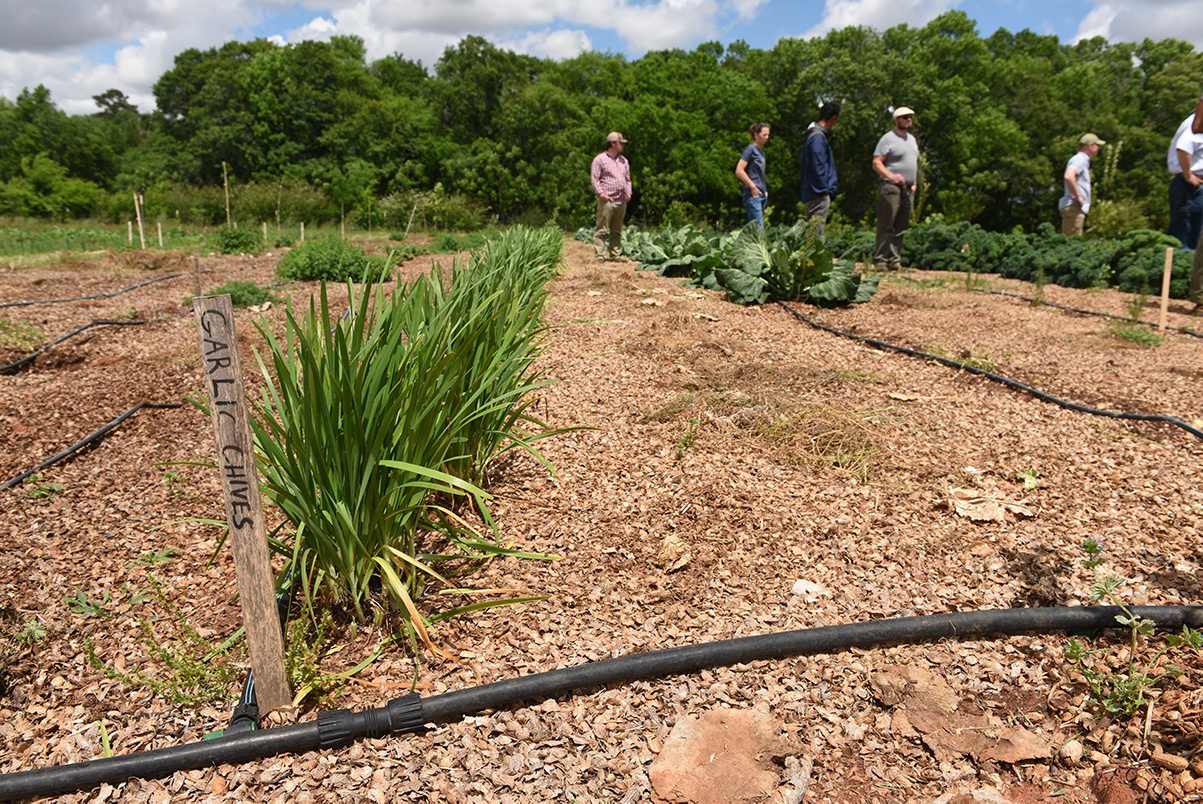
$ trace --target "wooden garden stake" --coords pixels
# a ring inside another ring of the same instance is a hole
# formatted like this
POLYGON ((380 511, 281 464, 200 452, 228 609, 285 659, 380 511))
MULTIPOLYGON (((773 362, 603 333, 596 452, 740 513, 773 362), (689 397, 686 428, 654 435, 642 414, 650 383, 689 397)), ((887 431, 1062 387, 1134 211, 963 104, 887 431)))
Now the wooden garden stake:
POLYGON ((229 188, 227 165, 225 161, 222 162, 223 172, 223 185, 224 189, 227 223, 227 227, 232 227, 232 218, 230 209, 229 188))
POLYGON ((1164 267, 1161 295, 1160 316, 1160 331, 1164 333, 1167 323, 1167 314, 1172 271, 1173 257, 1174 249, 1167 246, 1164 267))
POLYGON ((144 251, 146 247, 141 199, 140 195, 135 193, 133 196, 139 234, 140 246, 144 251))
POLYGON ((160 250, 164 247, 162 224, 160 220, 157 224, 158 240, 160 250))
POLYGON ((263 714, 290 704, 291 698, 284 666, 284 642, 276 604, 264 518, 256 472, 254 450, 237 345, 232 304, 228 294, 198 297, 194 301, 206 392, 208 396, 235 562, 237 581, 259 708, 263 714))

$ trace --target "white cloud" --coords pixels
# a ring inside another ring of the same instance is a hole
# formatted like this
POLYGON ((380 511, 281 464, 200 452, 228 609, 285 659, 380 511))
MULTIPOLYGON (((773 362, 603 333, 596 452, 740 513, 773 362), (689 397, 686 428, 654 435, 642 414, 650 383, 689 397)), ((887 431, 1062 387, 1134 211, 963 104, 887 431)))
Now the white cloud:
POLYGON ((1091 10, 1081 22, 1074 41, 1101 35, 1111 41, 1140 42, 1147 38, 1157 41, 1172 38, 1189 42, 1197 47, 1203 47, 1203 17, 1197 3, 1192 0, 1146 0, 1142 2, 1123 0, 1110 2, 1096 2, 1091 10))
POLYGON ((446 49, 468 35, 481 35, 504 48, 551 58, 568 58, 593 47, 587 27, 612 32, 626 42, 628 52, 637 57, 648 50, 690 46, 716 36, 720 19, 731 15, 748 22, 768 0, 513 0, 505 5, 492 0, 416 0, 403 4, 388 0, 356 0, 334 7, 303 26, 288 32, 287 41, 293 42, 308 38, 327 39, 332 35, 355 35, 363 38, 370 60, 398 52, 431 68, 446 49))
POLYGON ((191 47, 207 49, 244 36, 261 11, 239 0, 208 0, 203 13, 197 13, 195 4, 182 0, 113 0, 103 3, 68 0, 0 0, 0 90, 0 96, 13 100, 22 90, 42 84, 49 88, 56 106, 69 114, 87 114, 98 111, 91 97, 114 87, 127 94, 142 112, 154 108, 152 84, 171 67, 177 54, 191 47))
POLYGON ((1081 21, 1073 41, 1078 41, 1092 38, 1096 36, 1107 36, 1114 21, 1120 11, 1109 4, 1096 5, 1081 21))
POLYGON ((517 38, 498 42, 498 46, 519 53, 557 60, 572 58, 592 49, 592 43, 588 34, 580 30, 561 29, 557 30, 545 29, 537 31, 529 32, 517 38))
POLYGON ((762 6, 769 2, 769 0, 728 0, 729 5, 735 12, 741 21, 748 22, 754 20, 762 6))
POLYGON ((853 26, 863 26, 882 31, 905 22, 912 27, 921 27, 943 13, 960 6, 960 0, 826 0, 823 16, 819 23, 803 34, 803 38, 822 36, 831 31, 853 26))

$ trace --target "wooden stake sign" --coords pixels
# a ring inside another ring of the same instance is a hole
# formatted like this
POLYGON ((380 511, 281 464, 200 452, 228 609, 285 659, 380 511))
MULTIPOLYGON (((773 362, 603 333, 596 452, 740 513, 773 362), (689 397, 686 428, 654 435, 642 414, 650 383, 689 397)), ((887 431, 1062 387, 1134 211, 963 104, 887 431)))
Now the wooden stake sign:
POLYGON ((259 708, 263 713, 289 705, 291 698, 284 667, 283 636, 276 605, 264 518, 255 466, 254 452, 235 331, 233 309, 229 295, 195 297, 194 301, 205 386, 209 401, 234 556, 237 581, 259 708))
POLYGON ((1167 247, 1166 251, 1162 285, 1159 328, 1161 332, 1165 331, 1167 323, 1167 314, 1172 274, 1173 258, 1174 251, 1172 247, 1167 247))

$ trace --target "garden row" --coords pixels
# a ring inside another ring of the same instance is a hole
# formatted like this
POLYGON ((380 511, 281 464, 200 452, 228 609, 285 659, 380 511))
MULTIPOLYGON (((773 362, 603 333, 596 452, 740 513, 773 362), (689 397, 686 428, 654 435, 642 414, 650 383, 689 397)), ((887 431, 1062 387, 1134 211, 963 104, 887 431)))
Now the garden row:
MULTIPOLYGON (((912 228, 906 236, 902 256, 904 264, 916 268, 998 274, 1002 277, 1074 288, 1115 287, 1122 291, 1135 294, 1156 293, 1160 291, 1167 247, 1177 249, 1180 245, 1177 239, 1160 232, 1144 229, 1132 230, 1118 239, 1091 239, 1064 236, 1046 222, 1033 233, 1014 232, 1010 233, 990 232, 973 223, 948 224, 937 218, 912 228)), ((1174 255, 1170 293, 1174 298, 1187 298, 1193 253, 1179 250, 1174 255)), ((872 241, 863 235, 854 249, 862 253, 871 253, 872 241)))
MULTIPOLYGON (((876 289, 876 276, 861 276, 854 266, 870 262, 875 240, 874 231, 829 225, 824 237, 814 237, 803 220, 793 226, 749 227, 727 235, 694 226, 667 227, 655 233, 628 227, 622 242, 627 255, 663 275, 688 277, 693 284, 726 291, 733 302, 748 304, 774 299, 809 302, 820 306, 867 301, 876 289)), ((905 265, 918 269, 998 274, 1002 277, 1075 288, 1115 287, 1124 292, 1140 294, 1157 292, 1161 286, 1166 250, 1180 245, 1175 238, 1152 230, 1136 229, 1117 239, 1088 239, 1064 236, 1046 222, 1034 232, 990 232, 971 222, 947 223, 938 215, 908 230, 901 255, 905 265)), ((1176 298, 1187 298, 1193 253, 1180 250, 1174 253, 1170 294, 1176 298)), ((591 240, 591 228, 578 231, 578 240, 591 240)))

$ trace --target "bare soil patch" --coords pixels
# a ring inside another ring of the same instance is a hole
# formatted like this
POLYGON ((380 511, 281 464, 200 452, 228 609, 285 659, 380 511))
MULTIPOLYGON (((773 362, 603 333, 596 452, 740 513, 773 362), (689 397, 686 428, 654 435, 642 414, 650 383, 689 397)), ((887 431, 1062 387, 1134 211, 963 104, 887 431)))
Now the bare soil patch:
MULTIPOLYGON (((1104 542, 1107 572, 1122 575, 1132 604, 1195 604, 1200 598, 1203 441, 1175 426, 1098 417, 1058 407, 975 375, 810 328, 777 305, 743 308, 669 278, 592 260, 589 247, 569 240, 548 309, 551 340, 538 366, 552 380, 536 410, 551 426, 580 428, 540 443, 556 475, 521 457, 496 467, 494 512, 507 542, 561 556, 555 563, 497 561, 476 579, 481 585, 526 588, 548 600, 474 615, 436 629, 434 637, 463 663, 423 656, 418 691, 426 695, 640 651, 823 625, 959 610, 1084 603, 1092 576, 1078 561, 1083 538, 1104 542), (955 513, 954 488, 1026 508, 983 522, 955 513), (1039 485, 1028 491, 1016 473, 1035 469, 1039 485)), ((808 781, 804 802, 919 802, 985 788, 1016 801, 1093 802, 1125 788, 1155 801, 1181 800, 1197 775, 1151 764, 1155 752, 1188 758, 1198 751, 1203 705, 1199 660, 1130 722, 1095 718, 1082 710, 1085 688, 1063 657, 1065 637, 1045 635, 848 651, 643 681, 466 718, 419 735, 131 782, 101 792, 106 801, 658 801, 648 772, 678 721, 720 709, 758 710, 780 723, 775 757, 782 801, 808 781), (1055 758, 1074 737, 1086 746, 1077 764, 1055 758), (948 738, 945 722, 985 736, 974 740, 948 738)), ((46 637, 8 650, 0 671, 0 773, 99 758, 103 729, 116 754, 191 742, 224 725, 240 688, 232 684, 227 701, 187 707, 107 677, 87 662, 88 643, 109 666, 157 672, 138 624, 152 613, 166 634, 171 620, 159 603, 131 603, 128 591, 145 587, 149 564, 170 603, 215 645, 239 627, 232 560, 216 528, 184 520, 220 517, 220 480, 204 467, 160 465, 213 460, 209 420, 186 407, 139 412, 91 450, 39 474, 62 491, 35 497, 29 484, 0 494, 0 626, 9 631, 36 620, 46 637), (78 593, 105 606, 105 616, 78 611, 78 593)), ((21 473, 140 402, 176 402, 201 387, 195 329, 185 303, 198 284, 188 261, 106 259, 0 273, 0 302, 101 294, 180 271, 184 274, 113 297, 0 309, 0 319, 23 322, 49 340, 97 319, 153 320, 144 325, 96 327, 55 347, 22 372, 0 378, 0 481, 21 473)), ((1160 347, 1135 346, 1111 335, 1104 320, 967 288, 964 276, 907 272, 887 277, 873 302, 850 309, 799 311, 829 327, 980 365, 1070 401, 1117 411, 1202 419, 1203 341, 1170 331, 1160 347)), ((321 707, 375 707, 409 689, 412 658, 394 648, 321 707)), ((203 290, 237 279, 271 284, 277 256, 201 258, 203 290)), ((1045 287, 1047 301, 1126 316, 1125 294, 1045 287)), ((347 648, 323 666, 349 669, 366 655, 382 631, 368 627, 340 635, 347 648)), ((254 312, 238 320, 244 367, 254 367, 254 312)), ((293 283, 276 291, 305 304, 317 286, 293 283)), ((991 288, 1032 295, 1032 287, 988 277, 991 288)), ((1171 326, 1195 324, 1175 302, 1171 326)), ((0 365, 21 357, 21 349, 0 348, 0 365)), ((313 699, 290 717, 313 718, 313 699)), ((429 269, 426 258, 405 264, 409 272, 429 269)), ((59 800, 97 801, 94 790, 59 800)), ((279 305, 261 314, 278 326, 279 305)))

